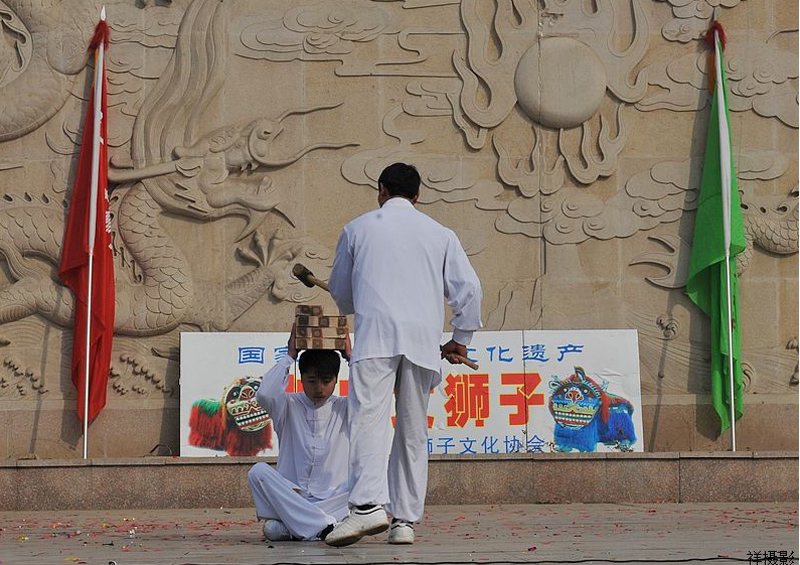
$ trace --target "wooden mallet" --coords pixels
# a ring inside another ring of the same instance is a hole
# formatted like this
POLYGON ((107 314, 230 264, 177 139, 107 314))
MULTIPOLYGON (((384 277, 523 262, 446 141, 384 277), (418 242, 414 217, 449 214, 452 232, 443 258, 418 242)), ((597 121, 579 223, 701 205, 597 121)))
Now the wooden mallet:
POLYGON ((329 292, 328 283, 315 277, 309 269, 300 263, 294 265, 292 271, 293 275, 305 285, 310 288, 317 286, 329 292))
MULTIPOLYGON (((327 282, 321 280, 314 276, 312 272, 306 267, 300 263, 294 265, 292 271, 293 275, 306 286, 310 288, 317 286, 330 293, 327 282)), ((460 363, 466 365, 474 370, 478 370, 480 366, 463 356, 453 353, 451 355, 457 358, 460 363)))

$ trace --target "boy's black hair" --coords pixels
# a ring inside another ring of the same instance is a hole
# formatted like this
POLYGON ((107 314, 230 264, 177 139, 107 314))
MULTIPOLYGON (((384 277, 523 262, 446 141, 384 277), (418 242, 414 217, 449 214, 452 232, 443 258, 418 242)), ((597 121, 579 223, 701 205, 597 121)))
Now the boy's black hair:
POLYGON ((382 172, 379 178, 379 184, 383 186, 391 196, 400 196, 411 200, 419 194, 420 176, 417 170, 414 166, 403 163, 395 163, 386 167, 382 172))
POLYGON ((310 349, 302 352, 299 357, 298 361, 299 371, 301 376, 308 370, 314 370, 318 376, 333 376, 337 378, 340 366, 340 356, 336 351, 330 350, 310 349))

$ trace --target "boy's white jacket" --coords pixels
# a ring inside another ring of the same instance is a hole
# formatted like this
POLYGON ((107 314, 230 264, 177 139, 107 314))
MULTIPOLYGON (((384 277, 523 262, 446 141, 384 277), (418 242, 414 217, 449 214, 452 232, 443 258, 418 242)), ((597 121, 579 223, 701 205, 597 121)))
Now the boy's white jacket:
POLYGON ((347 432, 347 398, 333 395, 321 405, 316 405, 303 393, 287 393, 288 376, 294 360, 287 355, 264 375, 257 394, 257 402, 272 416, 273 426, 278 438, 279 448, 277 470, 283 477, 292 482, 304 493, 320 499, 327 499, 348 490, 348 464, 349 442, 347 432))

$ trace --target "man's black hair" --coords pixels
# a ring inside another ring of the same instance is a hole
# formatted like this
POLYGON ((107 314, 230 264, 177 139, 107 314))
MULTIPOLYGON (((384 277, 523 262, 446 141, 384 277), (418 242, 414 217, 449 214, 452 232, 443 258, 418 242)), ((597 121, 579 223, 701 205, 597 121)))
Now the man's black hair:
POLYGON ((299 357, 298 363, 301 376, 308 370, 312 370, 316 372, 317 376, 333 376, 337 378, 340 366, 340 357, 338 353, 332 350, 310 349, 302 352, 299 357))
POLYGON ((382 172, 379 178, 379 184, 383 186, 391 196, 400 196, 411 200, 419 194, 420 176, 417 170, 414 166, 403 163, 395 163, 386 167, 382 172))

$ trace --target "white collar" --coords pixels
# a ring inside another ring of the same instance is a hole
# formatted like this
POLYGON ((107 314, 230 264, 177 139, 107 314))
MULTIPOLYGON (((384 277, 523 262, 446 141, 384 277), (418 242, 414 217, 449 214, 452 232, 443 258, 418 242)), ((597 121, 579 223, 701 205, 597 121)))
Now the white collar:
POLYGON ((320 403, 316 403, 303 392, 295 393, 301 395, 304 403, 311 408, 315 410, 323 407, 330 402, 330 401, 334 396, 333 394, 324 401, 320 403))
POLYGON ((413 208, 414 206, 412 202, 406 198, 399 196, 395 196, 386 201, 381 208, 384 208, 388 206, 393 207, 408 207, 413 208))

